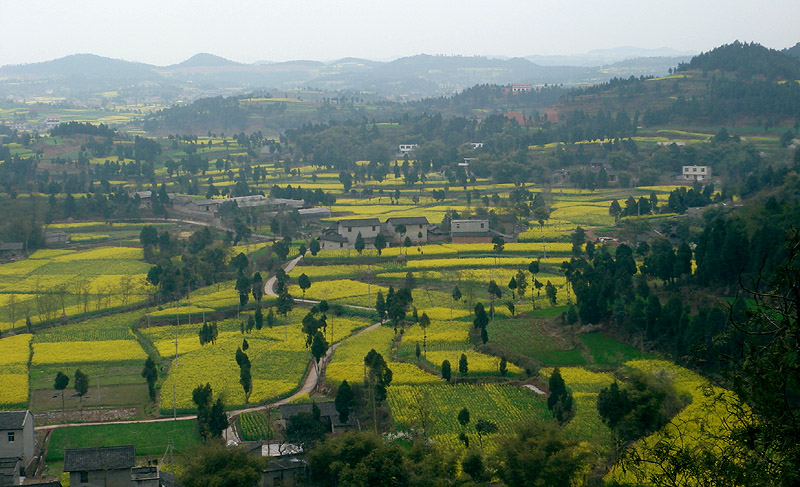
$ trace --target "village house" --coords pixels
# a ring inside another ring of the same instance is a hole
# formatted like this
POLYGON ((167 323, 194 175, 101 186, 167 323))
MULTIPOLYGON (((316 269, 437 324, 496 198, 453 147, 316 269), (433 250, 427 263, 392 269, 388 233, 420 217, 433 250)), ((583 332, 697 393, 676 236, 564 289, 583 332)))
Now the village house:
POLYGON ((384 229, 387 236, 387 241, 395 244, 402 245, 406 237, 410 239, 412 243, 417 244, 426 243, 428 240, 428 229, 429 223, 426 217, 396 217, 394 218, 388 218, 384 224, 384 229), (399 232, 398 227, 405 230, 404 232, 399 232))
POLYGON ((24 473, 21 471, 25 469, 21 465, 21 460, 17 457, 4 457, 0 459, 0 487, 13 486, 21 485, 20 484, 21 477, 24 477, 24 473))
MULTIPOLYGON (((339 419, 339 413, 335 410, 335 405, 333 401, 320 402, 316 404, 320 411, 320 418, 330 433, 334 433, 355 430, 360 430, 360 425, 354 414, 349 415, 347 423, 342 423, 339 419)), ((299 403, 297 404, 284 404, 279 406, 281 418, 281 423, 285 429, 288 425, 289 419, 302 412, 307 413, 311 413, 313 407, 312 403, 299 403)))
POLYGON ((692 166, 682 166, 682 178, 686 180, 690 180, 703 181, 707 180, 711 178, 711 168, 708 166, 698 166, 694 165, 692 166))
POLYGON ((299 445, 274 441, 254 443, 250 448, 250 453, 268 459, 267 466, 262 471, 260 486, 264 487, 283 486, 292 486, 299 485, 297 480, 306 478, 307 468, 307 463, 303 456, 303 448, 299 445))
POLYGON ((152 191, 140 191, 134 192, 131 196, 135 201, 138 197, 139 204, 138 202, 138 208, 143 208, 150 209, 152 206, 152 191))
POLYGON ((51 130, 57 127, 60 123, 60 119, 57 117, 47 117, 45 122, 47 130, 51 130))
POLYGON ((50 231, 45 231, 44 234, 45 241, 45 245, 49 247, 59 246, 68 244, 70 241, 70 237, 68 233, 60 230, 54 230, 50 231))
POLYGON ((132 480, 132 470, 135 465, 135 446, 130 445, 126 446, 84 448, 78 449, 64 449, 64 472, 69 473, 71 487, 130 487, 132 480))
POLYGON ((268 198, 262 195, 245 196, 229 198, 221 198, 198 200, 192 200, 196 210, 212 213, 216 216, 221 205, 228 202, 235 202, 239 208, 245 208, 264 207, 268 210, 276 211, 281 209, 290 208, 302 209, 305 205, 304 200, 294 200, 286 199, 268 198))
POLYGON ((451 239, 453 243, 490 243, 492 239, 492 235, 489 228, 489 221, 485 219, 471 219, 469 220, 452 220, 450 229, 451 239))
POLYGON ((359 233, 360 233, 365 243, 365 248, 374 248, 374 242, 375 238, 381 231, 381 222, 376 218, 358 219, 340 220, 330 227, 320 238, 321 249, 325 250, 338 249, 351 249, 355 248, 355 242, 359 233))
POLYGON ((5 459, 20 459, 23 470, 33 459, 35 450, 34 435, 34 418, 30 411, 8 411, 0 412, 0 458, 5 459))
POLYGON ((399 151, 402 153, 407 153, 414 150, 419 145, 417 144, 399 144, 399 151))
POLYGON ((532 90, 532 85, 527 83, 516 83, 518 84, 513 84, 511 85, 511 89, 512 93, 516 93, 529 92, 532 90))

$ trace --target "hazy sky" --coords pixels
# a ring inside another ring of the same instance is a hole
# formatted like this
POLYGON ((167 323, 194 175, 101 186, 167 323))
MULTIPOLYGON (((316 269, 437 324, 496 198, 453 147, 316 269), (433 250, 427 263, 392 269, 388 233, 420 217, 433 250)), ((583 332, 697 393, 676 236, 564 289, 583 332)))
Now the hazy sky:
POLYGON ((800 2, 796 0, 674 0, 670 1, 632 0, 579 1, 575 0, 456 0, 371 0, 268 0, 264 1, 146 0, 0 0, 1 27, 0 65, 38 62, 76 53, 88 53, 161 65, 177 63, 199 52, 210 52, 237 61, 312 59, 326 61, 348 56, 385 60, 422 53, 441 54, 522 56, 537 54, 571 54, 622 46, 649 48, 669 47, 683 51, 703 51, 734 40, 755 41, 773 48, 786 48, 800 41, 800 2))

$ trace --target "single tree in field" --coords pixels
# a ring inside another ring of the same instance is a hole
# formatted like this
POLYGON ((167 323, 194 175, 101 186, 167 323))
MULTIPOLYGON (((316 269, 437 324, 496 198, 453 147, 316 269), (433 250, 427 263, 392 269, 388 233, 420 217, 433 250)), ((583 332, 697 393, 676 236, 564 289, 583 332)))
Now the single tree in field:
POLYGON ((515 281, 517 288, 517 295, 519 299, 523 299, 528 285, 527 279, 524 271, 520 269, 516 272, 515 281))
POLYGON ((148 357, 145 362, 144 367, 141 373, 141 376, 146 379, 148 387, 148 391, 151 401, 155 401, 155 384, 158 378, 158 371, 155 363, 152 357, 148 357))
POLYGON ((386 241, 382 234, 378 234, 375 238, 374 245, 376 249, 379 256, 382 254, 382 250, 387 247, 386 246, 386 241))
POLYGON ((423 350, 427 359, 427 329, 430 325, 431 321, 426 312, 423 312, 419 320, 419 324, 423 331, 423 350))
POLYGON ((354 404, 355 397, 351 387, 345 379, 337 390, 336 397, 334 402, 335 408, 338 413, 340 423, 347 423, 349 417, 350 411, 354 404))
POLYGON ((558 368, 555 368, 551 375, 549 382, 550 395, 547 400, 547 404, 555 419, 562 425, 569 421, 574 416, 573 397, 567 388, 558 368))
POLYGON ((309 251, 311 252, 312 256, 316 256, 317 254, 320 250, 320 244, 318 239, 312 239, 309 244, 309 251))
POLYGON ((261 330, 263 327, 264 321, 264 317, 262 309, 261 304, 259 303, 256 308, 254 315, 255 326, 257 330, 261 330))
POLYGON ((622 209, 618 201, 615 199, 611 204, 609 210, 609 215, 615 218, 615 224, 618 224, 619 222, 620 215, 622 214, 622 209))
POLYGON ((492 238, 493 250, 496 254, 495 258, 495 262, 497 262, 497 259, 504 250, 504 246, 505 242, 502 237, 496 235, 492 238))
MULTIPOLYGON (((452 297, 455 303, 459 302, 462 297, 462 295, 461 291, 458 286, 457 284, 453 289, 452 293, 452 297)), ((453 306, 451 306, 451 319, 452 321, 453 313, 453 306)))
POLYGON ((415 355, 418 361, 420 360, 421 354, 421 349, 418 341, 416 344, 415 353, 415 355))
MULTIPOLYGON (((529 273, 531 273, 532 277, 532 281, 535 287, 537 282, 536 278, 536 274, 540 272, 540 264, 538 260, 529 262, 528 269, 529 273)), ((535 296, 532 291, 532 305, 535 310, 535 296)))
POLYGON ((382 324, 385 317, 387 310, 387 306, 383 294, 380 289, 377 294, 375 307, 377 312, 379 316, 380 323, 382 324))
POLYGON ((467 376, 468 372, 468 363, 466 355, 463 352, 459 360, 459 374, 460 374, 462 378, 467 376))
POLYGON ((444 360, 442 363, 441 369, 441 373, 442 377, 446 382, 450 382, 451 378, 451 365, 449 361, 450 360, 444 360))
POLYGON ((478 419, 475 425, 476 432, 478 435, 481 448, 482 448, 482 437, 485 435, 493 434, 497 432, 498 428, 497 424, 489 420, 482 419, 478 419))
POLYGON ((360 256, 365 248, 365 244, 364 239, 361 233, 362 232, 359 232, 356 237, 354 245, 354 247, 357 251, 360 256))
POLYGON ((245 404, 249 404, 249 398, 252 392, 253 386, 251 367, 249 361, 240 366, 240 385, 242 386, 245 397, 245 404))
POLYGON ((458 414, 457 419, 462 428, 467 426, 466 425, 470 422, 470 415, 469 411, 465 406, 458 414))
POLYGON ((305 291, 311 287, 311 282, 309 277, 304 273, 302 273, 298 278, 298 286, 301 288, 302 292, 303 299, 305 299, 305 291))
POLYGON ((235 287, 239 295, 240 302, 240 306, 245 306, 248 302, 251 289, 251 282, 246 276, 242 275, 238 277, 236 282, 235 287))
POLYGON ((518 286, 516 280, 517 279, 513 276, 512 276, 507 286, 509 286, 508 287, 512 293, 512 299, 516 299, 516 290, 518 286))
POLYGON ((412 239, 411 241, 410 237, 406 236, 404 240, 403 245, 405 247, 406 251, 405 251, 407 256, 408 254, 408 248, 409 248, 414 245, 413 244, 412 239))
POLYGON ((505 377, 507 374, 507 360, 504 354, 501 358, 499 366, 499 371, 501 375, 501 376, 505 377))
POLYGON ((506 304, 507 307, 509 311, 512 315, 512 317, 515 317, 516 306, 513 301, 508 301, 506 304))
POLYGON ((255 272, 252 279, 251 286, 251 292, 255 301, 260 304, 263 296, 264 289, 264 285, 262 277, 259 272, 255 272))
POLYGON ((481 329, 485 329, 489 322, 488 316, 482 303, 477 303, 474 308, 475 317, 473 321, 475 328, 481 329))
POLYGON ((74 389, 78 395, 80 404, 81 416, 82 421, 82 397, 88 392, 89 386, 89 376, 85 374, 78 368, 75 373, 74 382, 74 389))
POLYGON ((548 298, 553 306, 557 305, 556 304, 557 296, 557 290, 553 284, 548 280, 545 286, 545 291, 548 298))
POLYGON ((65 407, 64 396, 64 391, 68 385, 70 380, 68 376, 59 370, 55 378, 54 385, 54 389, 61 391, 62 403, 62 415, 64 412, 65 407))
POLYGON ((495 299, 498 299, 502 297, 502 291, 494 280, 490 280, 487 290, 490 298, 490 315, 493 321, 495 315, 494 310, 494 303, 495 299))
POLYGON ((314 336, 313 341, 311 347, 311 352, 314 359, 314 363, 315 371, 318 377, 319 377, 321 362, 322 359, 325 355, 328 349, 328 344, 324 336, 321 331, 317 331, 314 336))

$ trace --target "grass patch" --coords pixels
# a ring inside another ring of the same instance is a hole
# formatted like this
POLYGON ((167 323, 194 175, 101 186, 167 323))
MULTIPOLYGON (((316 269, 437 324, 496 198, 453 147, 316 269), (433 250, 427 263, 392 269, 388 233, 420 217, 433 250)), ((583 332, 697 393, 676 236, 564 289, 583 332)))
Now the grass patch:
POLYGON ((655 358, 648 354, 644 353, 629 345, 620 342, 602 333, 591 333, 579 336, 580 342, 588 349, 592 361, 594 365, 602 367, 617 367, 630 360, 644 358, 655 358))
POLYGON ((200 442, 196 421, 192 420, 173 421, 130 424, 116 424, 64 427, 53 430, 46 459, 49 462, 63 461, 65 448, 85 448, 89 447, 135 445, 137 456, 158 456, 164 453, 170 441, 174 442, 174 447, 177 452, 187 451, 191 447, 200 442))

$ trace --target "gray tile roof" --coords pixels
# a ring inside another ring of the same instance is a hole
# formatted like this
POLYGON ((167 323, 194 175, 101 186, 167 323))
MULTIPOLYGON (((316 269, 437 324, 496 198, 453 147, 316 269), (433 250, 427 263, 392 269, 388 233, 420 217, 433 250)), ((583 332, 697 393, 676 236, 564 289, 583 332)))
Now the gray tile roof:
POLYGON ((354 219, 340 220, 337 222, 339 225, 356 227, 361 226, 380 226, 381 224, 379 218, 364 218, 360 219, 354 219))
POLYGON ((0 413, 0 430, 9 430, 22 429, 28 411, 4 411, 0 413))
MULTIPOLYGON (((296 404, 284 404, 278 407, 282 418, 285 422, 293 416, 301 412, 312 413, 312 403, 298 403, 296 404)), ((339 413, 335 410, 335 405, 333 401, 315 403, 320 410, 322 418, 329 417, 333 426, 337 428, 346 424, 339 422, 339 413)), ((347 425, 352 426, 356 424, 354 414, 349 414, 347 425)))
POLYGON ((320 237, 321 242, 322 240, 336 242, 349 242, 349 240, 345 237, 338 234, 327 234, 320 237))
POLYGON ((65 449, 64 456, 64 472, 87 471, 106 470, 129 469, 135 466, 135 448, 132 444, 127 446, 107 447, 100 447, 76 449, 65 449))
POLYGON ((426 217, 395 217, 386 219, 386 223, 389 223, 395 226, 400 224, 407 225, 411 224, 415 225, 418 224, 426 225, 429 223, 426 217))

